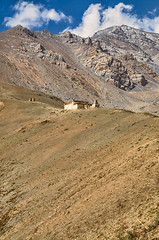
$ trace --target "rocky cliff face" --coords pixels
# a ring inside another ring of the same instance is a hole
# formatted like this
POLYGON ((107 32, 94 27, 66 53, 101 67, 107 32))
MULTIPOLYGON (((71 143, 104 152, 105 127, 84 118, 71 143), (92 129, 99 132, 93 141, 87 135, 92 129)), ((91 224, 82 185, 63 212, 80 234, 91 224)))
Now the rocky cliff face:
POLYGON ((148 79, 151 84, 151 88, 156 87, 156 79, 158 82, 158 63, 156 60, 159 53, 158 51, 159 47, 158 42, 159 35, 157 34, 147 33, 143 31, 134 29, 127 26, 122 26, 120 27, 112 27, 96 33, 91 39, 81 39, 74 35, 69 36, 68 32, 63 34, 62 35, 63 42, 69 46, 78 57, 83 65, 88 68, 93 70, 93 71, 97 76, 101 76, 108 82, 112 83, 117 87, 124 90, 131 90, 140 91, 140 87, 148 85, 148 79), (65 37, 67 40, 63 41, 65 37))
POLYGON ((0 81, 7 82, 12 84, 42 91, 60 98, 64 101, 68 101, 72 98, 90 101, 97 99, 101 106, 105 106, 113 108, 122 108, 134 111, 148 111, 158 114, 159 86, 159 34, 147 33, 143 31, 131 28, 127 26, 113 27, 98 32, 91 38, 84 39, 69 32, 65 32, 57 35, 52 34, 46 30, 37 32, 31 31, 21 26, 18 26, 0 34, 0 81))

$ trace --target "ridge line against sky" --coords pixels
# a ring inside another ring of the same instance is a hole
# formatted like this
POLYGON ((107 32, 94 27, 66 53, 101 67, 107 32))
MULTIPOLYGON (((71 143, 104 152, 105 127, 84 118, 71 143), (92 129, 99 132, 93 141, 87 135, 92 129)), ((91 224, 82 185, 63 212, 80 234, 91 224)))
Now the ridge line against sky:
MULTIPOLYGON (((154 5, 153 9, 149 8, 149 10, 143 16, 139 16, 136 12, 134 2, 128 4, 118 1, 112 6, 109 5, 109 1, 102 1, 95 3, 88 1, 90 3, 83 13, 83 16, 78 17, 78 23, 76 20, 76 16, 73 16, 73 13, 71 9, 67 9, 67 13, 65 13, 66 8, 58 10, 56 10, 56 0, 52 1, 52 0, 41 1, 37 3, 36 0, 32 1, 20 1, 18 2, 13 0, 14 4, 8 6, 10 10, 7 12, 5 12, 5 16, 0 18, 2 22, 0 26, 3 26, 2 30, 19 25, 19 24, 30 29, 35 30, 43 28, 50 30, 50 26, 61 27, 60 32, 64 30, 70 30, 71 32, 83 37, 91 36, 96 32, 112 26, 119 25, 126 25, 147 31, 159 33, 159 15, 157 5, 154 5), (47 7, 47 2, 54 2, 48 6, 47 7), (103 3, 107 2, 107 6, 103 3)), ((63 6, 68 1, 60 0, 63 2, 63 6)), ((0 11, 1 16, 3 11, 0 11)))

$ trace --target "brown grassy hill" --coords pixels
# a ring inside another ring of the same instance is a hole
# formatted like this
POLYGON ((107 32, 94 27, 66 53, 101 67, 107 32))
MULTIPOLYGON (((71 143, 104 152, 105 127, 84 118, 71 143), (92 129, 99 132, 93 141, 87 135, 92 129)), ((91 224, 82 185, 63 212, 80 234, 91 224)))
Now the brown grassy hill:
POLYGON ((13 88, 5 85, 0 87, 0 100, 1 104, 0 113, 0 201, 1 205, 0 216, 0 238, 8 240, 32 239, 59 240, 76 239, 80 240, 111 239, 148 239, 155 240, 159 239, 159 133, 158 128, 159 118, 148 114, 136 114, 127 111, 104 109, 76 111, 65 111, 59 108, 62 104, 56 99, 50 100, 50 96, 44 95, 40 96, 29 90, 13 88), (39 97, 39 101, 28 102, 28 96, 39 97))

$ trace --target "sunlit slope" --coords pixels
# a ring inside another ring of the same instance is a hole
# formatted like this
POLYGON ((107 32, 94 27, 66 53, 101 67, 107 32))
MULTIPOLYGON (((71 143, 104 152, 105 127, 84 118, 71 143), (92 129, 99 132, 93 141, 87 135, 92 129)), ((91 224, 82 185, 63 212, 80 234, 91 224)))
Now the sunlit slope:
POLYGON ((125 111, 102 109, 67 112, 57 107, 63 104, 59 102, 58 106, 50 103, 50 97, 45 96, 45 101, 28 102, 28 97, 34 94, 30 91, 26 98, 22 88, 19 94, 3 88, 3 95, 1 91, 0 102, 4 104, 0 108, 0 194, 1 210, 0 215, 1 239, 47 239, 52 240, 72 239, 87 240, 100 239, 158 239, 159 235, 159 208, 159 133, 158 129, 159 119, 151 115, 137 114, 125 111))

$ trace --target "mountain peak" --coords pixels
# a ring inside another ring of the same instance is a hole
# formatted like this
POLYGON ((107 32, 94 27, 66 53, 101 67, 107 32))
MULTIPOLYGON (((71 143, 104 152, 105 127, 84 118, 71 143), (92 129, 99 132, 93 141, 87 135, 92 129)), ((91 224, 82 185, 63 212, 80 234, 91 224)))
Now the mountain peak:
MULTIPOLYGON (((148 92, 156 102, 156 96, 153 92, 159 89, 159 56, 159 34, 149 33, 129 27, 125 25, 119 26, 113 26, 98 32, 91 38, 84 39, 68 31, 61 33, 56 36, 45 30, 35 32, 19 25, 1 34, 0 49, 0 61, 2 72, 0 80, 21 86, 46 92, 60 98, 65 102, 73 98, 92 102, 93 99, 97 99, 102 106, 121 108, 125 108, 135 110, 145 106, 146 101, 139 103, 139 107, 133 108, 132 94, 135 92, 148 92)), ((134 101, 140 101, 138 99, 141 95, 134 94, 134 101)))
POLYGON ((18 32, 26 34, 31 37, 36 38, 37 38, 34 32, 34 31, 29 30, 29 29, 22 26, 22 25, 18 25, 10 29, 9 30, 9 31, 13 31, 17 33, 18 32))

